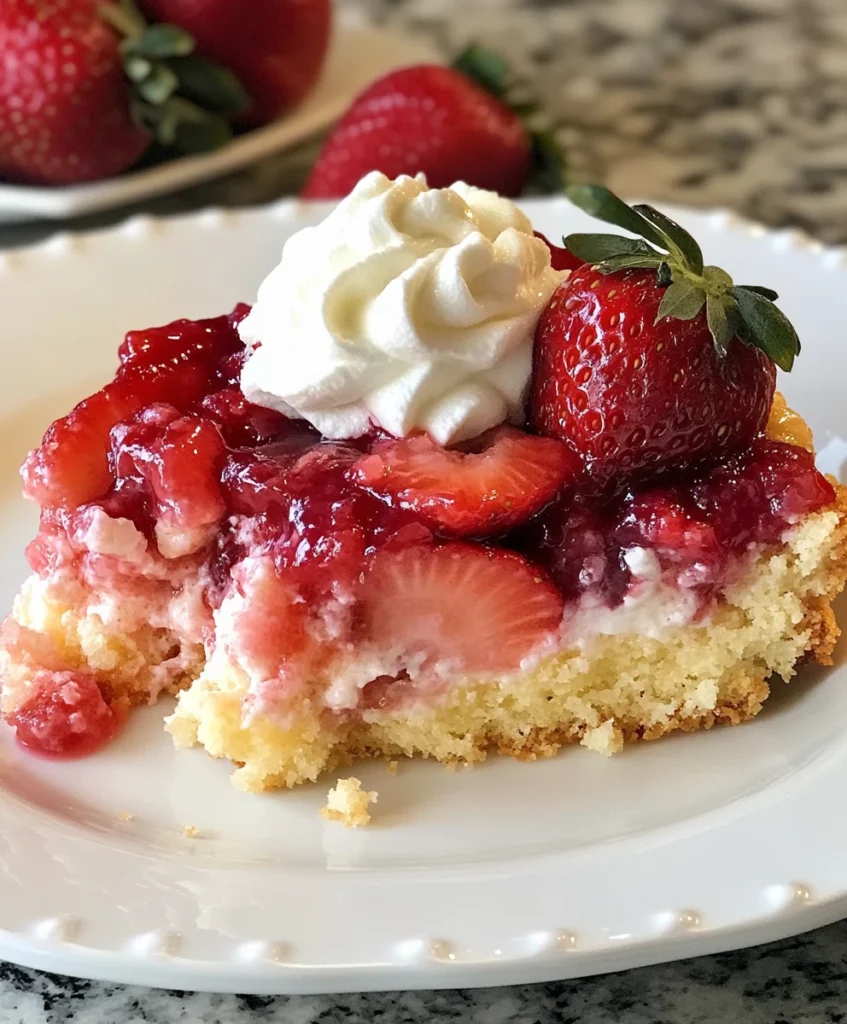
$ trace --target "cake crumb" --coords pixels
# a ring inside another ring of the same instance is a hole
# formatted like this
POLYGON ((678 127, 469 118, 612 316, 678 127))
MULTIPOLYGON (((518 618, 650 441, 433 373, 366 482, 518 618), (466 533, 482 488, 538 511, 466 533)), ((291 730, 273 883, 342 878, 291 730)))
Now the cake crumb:
POLYGON ((134 815, 126 810, 122 810, 119 815, 119 820, 122 822, 130 822, 134 820, 134 815))
POLYGON ((200 830, 196 826, 192 825, 183 825, 183 833, 186 838, 197 838, 200 834, 200 830))
POLYGON ((582 745, 591 750, 606 756, 610 756, 621 751, 623 747, 623 734, 613 720, 609 719, 597 727, 587 730, 580 741, 582 745))
POLYGON ((387 765, 387 771, 389 775, 396 775, 399 767, 399 763, 395 760, 390 760, 387 765))
POLYGON ((364 791, 358 778, 338 779, 335 787, 329 790, 326 805, 320 811, 321 816, 327 820, 341 822, 349 829, 369 825, 371 818, 368 808, 371 803, 377 803, 378 793, 374 791, 364 791))

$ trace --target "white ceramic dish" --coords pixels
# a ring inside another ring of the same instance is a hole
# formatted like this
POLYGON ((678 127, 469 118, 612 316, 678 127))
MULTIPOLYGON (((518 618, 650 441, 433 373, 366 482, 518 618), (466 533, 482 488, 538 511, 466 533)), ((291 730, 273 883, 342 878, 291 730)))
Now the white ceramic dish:
POLYGON ((83 185, 51 188, 0 184, 0 224, 47 218, 64 219, 90 214, 134 203, 201 183, 239 169, 306 139, 325 128, 341 115, 355 94, 372 80, 395 68, 425 60, 437 59, 424 41, 363 24, 349 17, 338 18, 324 72, 316 87, 303 103, 290 114, 264 127, 242 135, 220 150, 206 154, 176 159, 154 167, 83 185))
MULTIPOLYGON (((228 767, 197 752, 175 753, 161 730, 161 707, 139 713, 112 749, 87 761, 53 764, 24 755, 0 726, 0 957, 57 972, 169 987, 263 993, 472 986, 570 977, 742 946, 799 932, 847 914, 847 821, 841 812, 847 777, 847 668, 804 672, 790 689, 780 686, 761 717, 748 726, 639 745, 608 761, 578 748, 550 761, 526 765, 494 758, 484 767, 452 774, 432 763, 407 763, 393 777, 378 763, 356 771, 380 796, 373 828, 357 832, 320 820, 317 813, 332 781, 262 797, 236 793, 227 782, 228 767)), ((320 216, 321 210, 285 202, 271 209, 160 221, 137 219, 107 233, 57 238, 45 245, 0 256, 0 294, 5 340, 0 378, 0 603, 7 606, 25 571, 23 550, 35 527, 35 512, 19 500, 15 466, 49 420, 108 375, 122 331, 183 315, 208 315, 250 297, 290 231, 320 216)), ((842 252, 821 250, 789 234, 769 234, 721 214, 680 213, 711 259, 739 275, 777 287, 805 342, 803 357, 783 388, 816 429, 825 469, 841 471, 845 445, 843 327, 847 269, 842 252)), ((586 223, 563 199, 525 204, 537 227, 553 237, 586 223)))

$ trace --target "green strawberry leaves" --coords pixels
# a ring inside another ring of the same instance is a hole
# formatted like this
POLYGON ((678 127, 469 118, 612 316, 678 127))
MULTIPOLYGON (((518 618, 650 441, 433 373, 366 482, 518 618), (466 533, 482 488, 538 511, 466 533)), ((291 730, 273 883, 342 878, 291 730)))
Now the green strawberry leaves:
POLYGON ((675 222, 659 211, 645 204, 639 204, 632 207, 636 212, 654 225, 660 232, 666 242, 682 256, 696 274, 702 274, 704 269, 703 255, 699 245, 693 237, 675 222))
MULTIPOLYGON (((532 181, 535 188, 542 193, 561 193, 565 170, 565 161, 563 152, 553 132, 537 128, 530 130, 530 139, 532 150, 532 164, 534 171, 532 181)), ((519 105, 513 103, 512 107, 523 119, 533 115, 520 113, 519 105)))
POLYGON ((773 301, 778 300, 778 293, 772 289, 761 286, 749 285, 740 286, 749 291, 753 292, 773 301))
POLYGON ((604 273, 610 273, 617 270, 632 269, 655 269, 660 275, 663 264, 654 256, 633 254, 616 256, 603 261, 602 265, 604 273))
POLYGON ((787 371, 791 370, 794 360, 799 351, 799 341, 795 331, 789 320, 770 299, 758 292, 744 287, 733 287, 730 291, 736 303, 752 343, 767 353, 780 368, 787 371))
POLYGON ((227 69, 194 54, 173 58, 171 64, 180 84, 181 93, 205 109, 223 116, 230 116, 244 110, 249 104, 249 98, 235 75, 227 69))
POLYGON ((176 26, 164 23, 147 26, 138 36, 130 38, 132 52, 151 59, 184 56, 194 51, 194 40, 192 36, 176 26))
POLYGON ((452 66, 473 80, 485 90, 499 99, 505 100, 509 89, 511 74, 508 62, 498 54, 478 44, 471 44, 465 48, 453 62, 452 66))
POLYGON ((706 298, 706 308, 707 324, 717 350, 722 355, 726 355, 730 343, 736 332, 736 321, 730 317, 728 307, 721 297, 709 294, 706 298))
POLYGON ((599 219, 623 228, 647 240, 661 249, 666 245, 665 237, 651 223, 621 200, 609 190, 601 186, 591 185, 572 185, 565 190, 569 199, 583 211, 599 219))
POLYGON ((627 255, 651 256, 658 267, 659 258, 657 253, 643 241, 610 234, 577 234, 568 235, 567 245, 569 250, 580 259, 588 263, 600 263, 611 258, 627 255))
POLYGON ((707 296, 704 290, 689 280, 683 279, 671 283, 665 291, 655 318, 655 322, 668 317, 684 320, 690 320, 697 316, 706 301, 707 296))
POLYGON ((667 318, 691 320, 705 308, 706 322, 717 351, 724 356, 733 337, 757 347, 783 370, 790 371, 800 348, 800 341, 791 323, 774 302, 779 296, 771 288, 755 285, 736 286, 729 275, 719 267, 705 266, 701 247, 686 230, 666 215, 646 204, 628 205, 606 188, 595 185, 574 185, 565 190, 568 198, 584 212, 629 231, 636 238, 606 234, 575 233, 566 237, 563 242, 569 250, 604 274, 627 269, 656 269, 658 287, 664 289, 655 322, 667 318))
POLYGON ((119 0, 99 6, 100 17, 122 37, 120 45, 125 72, 132 88, 131 106, 134 119, 163 146, 185 153, 195 153, 218 148, 231 140, 233 132, 228 119, 249 107, 249 97, 235 75, 225 68, 194 54, 194 38, 176 26, 164 23, 148 25, 133 0, 119 0))

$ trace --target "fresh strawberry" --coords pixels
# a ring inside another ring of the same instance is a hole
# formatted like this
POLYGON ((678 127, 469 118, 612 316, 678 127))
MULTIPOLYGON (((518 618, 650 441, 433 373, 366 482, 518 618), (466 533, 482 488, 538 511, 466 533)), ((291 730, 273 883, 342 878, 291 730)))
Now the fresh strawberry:
POLYGON ((59 184, 96 179, 118 173, 134 163, 149 145, 150 136, 133 121, 117 35, 98 15, 99 0, 83 0, 46 4, 38 0, 5 0, 0 6, 0 54, 3 60, 0 75, 0 174, 14 180, 45 184, 59 184))
POLYGON ((506 426, 497 428, 479 438, 472 452, 445 449, 424 435, 378 442, 370 453, 362 457, 352 469, 351 478, 372 493, 393 505, 412 511, 438 533, 450 537, 481 537, 504 533, 526 521, 549 503, 567 483, 575 480, 582 468, 579 458, 562 443, 549 438, 540 438, 506 426))
POLYGON ((550 251, 551 261, 551 265, 554 270, 561 271, 567 270, 572 271, 584 265, 585 261, 577 257, 566 248, 557 246, 550 242, 548 238, 540 232, 535 231, 534 235, 544 241, 550 251))
POLYGON ((410 664, 432 665, 437 662, 460 671, 474 672, 515 670, 523 659, 555 632, 562 619, 563 599, 544 573, 514 552, 451 541, 441 546, 418 545, 399 550, 385 550, 377 554, 362 589, 360 615, 365 634, 385 648, 398 648, 410 664))
POLYGON ((115 175, 132 165, 153 141, 183 152, 216 147, 232 137, 226 118, 246 104, 245 94, 231 73, 192 54, 194 43, 189 35, 169 25, 148 26, 128 0, 119 5, 99 0, 68 0, 46 3, 41 0, 2 0, 0 14, 0 175, 15 181, 52 185, 81 182, 115 175))
POLYGON ((517 111, 508 105, 507 67, 498 57, 474 46, 460 56, 453 68, 427 64, 404 68, 381 77, 357 97, 328 138, 300 194, 309 199, 339 198, 349 193, 360 178, 375 169, 391 178, 423 172, 432 188, 444 188, 459 180, 512 197, 522 191, 535 164, 548 185, 561 189, 561 158, 549 136, 528 130, 517 111))
POLYGON ((776 364, 789 371, 800 345, 793 327, 773 303, 776 293, 757 286, 735 286, 724 270, 704 265, 700 248, 691 236, 666 216, 647 206, 629 207, 598 185, 570 188, 570 198, 589 212, 643 236, 644 240, 608 235, 571 235, 564 240, 568 250, 586 261, 556 291, 538 321, 530 411, 531 424, 541 433, 566 440, 585 460, 590 474, 598 484, 689 467, 745 446, 764 430, 774 393, 776 364))
POLYGON ((315 83, 322 68, 329 41, 332 7, 331 0, 251 0, 246 4, 233 0, 139 0, 141 6, 154 20, 172 23, 187 31, 196 41, 199 53, 231 70, 246 88, 251 101, 242 118, 252 124, 262 124, 274 119, 300 102, 315 83))

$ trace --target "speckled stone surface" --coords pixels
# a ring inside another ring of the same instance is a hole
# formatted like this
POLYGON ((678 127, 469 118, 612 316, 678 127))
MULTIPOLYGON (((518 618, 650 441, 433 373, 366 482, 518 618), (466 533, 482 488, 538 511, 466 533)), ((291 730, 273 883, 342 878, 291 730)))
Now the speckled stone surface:
MULTIPOLYGON (((573 176, 606 181, 620 193, 701 206, 726 206, 773 225, 796 225, 828 242, 847 243, 847 2, 841 0, 381 0, 361 0, 374 19, 428 34, 448 53, 477 38, 506 52, 543 98, 568 149, 573 176)), ((847 922, 812 934, 762 948, 575 982, 494 990, 292 998, 240 997, 164 992, 70 980, 0 964, 0 1024, 248 1024, 273 1021, 288 1024, 444 1024, 455 1021, 484 1024, 834 1024, 847 1020, 847 922)), ((315 150, 309 145, 219 182, 147 205, 151 212, 168 213, 214 203, 237 205, 264 202, 295 189, 315 150)), ((0 229, 0 245, 21 244, 55 229, 50 224, 0 229)), ((124 212, 71 225, 83 228, 124 216, 124 212)))
POLYGON ((233 996, 162 991, 92 983, 32 972, 0 964, 0 1024, 261 1024, 538 1024, 835 1024, 847 1020, 847 926, 847 922, 767 947, 576 981, 510 988, 306 997, 233 996))

